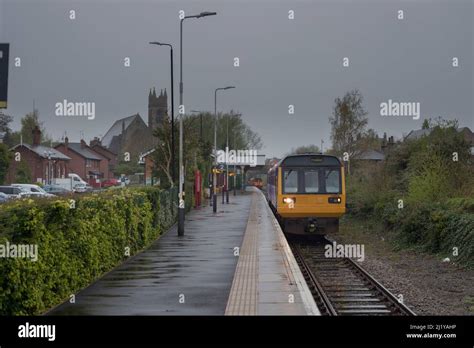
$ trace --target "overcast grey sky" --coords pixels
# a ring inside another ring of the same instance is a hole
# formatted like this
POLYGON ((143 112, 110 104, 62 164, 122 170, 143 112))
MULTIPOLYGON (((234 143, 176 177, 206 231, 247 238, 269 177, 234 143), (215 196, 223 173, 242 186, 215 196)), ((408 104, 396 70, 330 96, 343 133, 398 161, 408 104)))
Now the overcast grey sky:
POLYGON ((462 126, 474 128, 473 97, 473 24, 473 0, 417 1, 358 0, 348 1, 271 1, 267 0, 171 1, 154 0, 144 1, 92 1, 0 0, 0 42, 10 42, 9 108, 5 111, 15 117, 13 127, 18 130, 20 118, 32 109, 33 99, 49 134, 58 140, 66 131, 71 141, 78 141, 82 130, 86 139, 103 135, 115 120, 138 112, 147 123, 148 90, 152 86, 169 89, 169 50, 147 44, 154 40, 172 43, 175 47, 175 103, 178 104, 179 58, 179 9, 188 15, 206 11, 216 11, 219 15, 196 20, 186 20, 184 24, 184 103, 187 110, 213 110, 213 90, 218 87, 234 84, 238 88, 219 94, 218 107, 220 111, 237 110, 264 142, 263 152, 268 156, 280 156, 297 145, 330 143, 330 126, 328 120, 335 98, 356 87, 364 95, 364 104, 369 113, 369 126, 381 134, 385 131, 397 138, 420 126, 425 117, 457 118, 462 126), (55 104, 65 99, 75 102, 96 102, 96 120, 54 116, 55 104), (390 100, 421 103, 421 117, 418 121, 405 117, 380 117, 380 103, 390 100), (350 57, 350 67, 342 67, 342 57, 350 57), (295 115, 288 115, 288 104, 295 104, 295 115), (397 10, 404 10, 405 20, 397 20, 397 10), (13 67, 14 57, 21 57, 21 67, 13 67), (125 57, 131 57, 131 67, 125 68, 123 62, 125 57), (233 57, 240 57, 240 68, 233 67, 233 57), (452 57, 459 57, 459 67, 452 68, 452 57), (76 10, 76 20, 69 20, 69 10, 76 10), (287 19, 289 9, 295 12, 294 20, 287 19))

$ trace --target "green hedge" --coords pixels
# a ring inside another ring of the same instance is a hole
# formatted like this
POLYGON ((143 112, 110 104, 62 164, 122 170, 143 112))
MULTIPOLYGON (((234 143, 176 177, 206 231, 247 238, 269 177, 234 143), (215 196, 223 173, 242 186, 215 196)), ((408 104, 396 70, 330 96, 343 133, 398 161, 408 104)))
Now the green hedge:
POLYGON ((456 199, 454 200, 449 200, 445 203, 429 203, 419 204, 415 206, 408 206, 403 209, 390 209, 389 207, 381 217, 386 224, 391 226, 397 232, 396 239, 398 245, 402 247, 417 248, 427 252, 440 254, 444 257, 448 257, 453 261, 471 268, 474 267, 474 217, 472 209, 474 208, 474 199, 456 199), (458 255, 453 255, 453 248, 457 248, 458 255))
POLYGON ((0 258, 0 315, 28 315, 39 314, 60 303, 110 270, 127 258, 125 251, 128 247, 131 256, 146 247, 175 222, 176 214, 176 205, 171 202, 174 192, 164 191, 154 188, 138 188, 115 190, 75 197, 75 208, 71 208, 68 199, 60 198, 52 200, 23 200, 5 204, 0 207, 0 244, 37 244, 39 257, 35 262, 29 259, 13 258, 0 258))

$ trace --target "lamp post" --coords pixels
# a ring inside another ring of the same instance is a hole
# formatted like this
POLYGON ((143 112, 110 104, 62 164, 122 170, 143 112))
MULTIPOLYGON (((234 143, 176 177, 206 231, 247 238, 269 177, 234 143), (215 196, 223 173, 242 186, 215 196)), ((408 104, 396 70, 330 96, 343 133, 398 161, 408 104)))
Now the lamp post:
POLYGON ((173 53, 173 47, 171 44, 156 42, 150 42, 149 44, 153 45, 164 46, 168 46, 170 49, 170 60, 171 82, 171 144, 171 157, 172 175, 173 185, 176 181, 175 172, 175 146, 174 123, 174 84, 173 53))
MULTIPOLYGON (((215 106, 214 112, 215 116, 214 129, 214 151, 215 165, 217 168, 217 91, 222 90, 226 90, 235 88, 235 86, 227 86, 227 87, 215 89, 214 108, 215 106)), ((216 174, 214 171, 213 176, 213 190, 212 194, 213 198, 213 212, 216 213, 217 211, 217 197, 215 193, 216 191, 216 174)), ((223 198, 224 200, 224 195, 223 198)))
POLYGON ((51 185, 52 184, 51 175, 51 155, 52 155, 51 151, 44 151, 45 158, 46 156, 48 160, 48 166, 47 175, 48 181, 47 179, 47 184, 51 185))
MULTIPOLYGON (((178 219, 178 236, 184 235, 185 202, 184 199, 185 195, 184 188, 184 178, 183 155, 183 115, 180 115, 179 119, 179 196, 178 219)), ((192 18, 200 18, 214 15, 218 14, 215 12, 202 12, 198 15, 184 16, 180 21, 180 102, 180 114, 183 107, 183 69, 182 65, 183 57, 183 23, 185 19, 192 18)))

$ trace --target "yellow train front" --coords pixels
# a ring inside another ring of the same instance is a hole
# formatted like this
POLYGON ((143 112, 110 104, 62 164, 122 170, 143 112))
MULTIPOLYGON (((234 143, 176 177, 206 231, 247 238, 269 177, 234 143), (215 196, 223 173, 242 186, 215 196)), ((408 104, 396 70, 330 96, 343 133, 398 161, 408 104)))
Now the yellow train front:
POLYGON ((289 155, 276 164, 268 171, 267 184, 267 198, 272 209, 283 226, 286 234, 315 235, 338 231, 339 225, 339 218, 346 212, 346 200, 344 168, 340 160, 334 156, 318 154, 304 154, 300 155, 289 155))

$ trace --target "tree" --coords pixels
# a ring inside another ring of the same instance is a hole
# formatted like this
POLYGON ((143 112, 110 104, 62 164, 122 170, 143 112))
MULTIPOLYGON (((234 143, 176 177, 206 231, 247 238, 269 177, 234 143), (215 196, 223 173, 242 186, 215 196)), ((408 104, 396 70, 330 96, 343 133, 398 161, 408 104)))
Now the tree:
POLYGON ((303 146, 300 146, 291 150, 291 154, 296 154, 315 153, 319 153, 321 152, 318 146, 313 144, 309 145, 303 146))
POLYGON ((0 143, 0 184, 3 184, 5 180, 8 171, 9 165, 11 158, 11 154, 8 148, 5 144, 0 143))
POLYGON ((46 133, 43 123, 39 121, 38 115, 38 111, 35 109, 34 111, 25 115, 21 120, 21 129, 19 132, 15 132, 11 133, 8 141, 11 146, 15 145, 23 141, 23 143, 32 144, 33 142, 33 130, 37 125, 41 132, 41 138, 40 140, 41 144, 50 145, 51 139, 46 133))
POLYGON ((127 175, 132 175, 138 173, 142 173, 143 169, 137 162, 133 161, 127 161, 129 162, 124 161, 120 161, 117 165, 114 170, 114 174, 117 176, 124 174, 127 175))
POLYGON ((422 129, 429 129, 431 127, 430 122, 430 120, 429 119, 425 119, 423 122, 422 127, 422 129))
POLYGON ((9 127, 9 125, 13 120, 12 116, 4 114, 0 111, 0 132, 7 132, 11 130, 9 127))
MULTIPOLYGON (((192 181, 194 177, 194 172, 198 169, 200 170, 203 178, 207 181, 207 174, 213 163, 212 155, 214 146, 214 126, 216 122, 215 116, 209 112, 203 112, 197 115, 184 115, 183 120, 184 155, 185 181, 192 181)), ((227 142, 227 133, 229 147, 237 149, 260 149, 262 145, 261 140, 257 133, 253 132, 243 121, 240 114, 231 111, 229 114, 219 114, 217 117, 217 149, 225 149, 227 142)), ((169 117, 166 117, 162 126, 155 128, 154 135, 158 138, 156 150, 153 154, 153 158, 155 165, 155 175, 160 178, 160 185, 164 187, 175 186, 172 182, 171 151, 171 125, 169 117)), ((178 177, 178 166, 179 122, 175 121, 175 169, 176 177, 178 177)))
POLYGON ((22 159, 18 164, 16 171, 15 180, 16 183, 31 183, 32 179, 31 176, 31 172, 29 167, 27 163, 22 159))
MULTIPOLYGON (((172 150, 171 123, 168 115, 165 115, 162 126, 160 127, 156 127, 153 134, 158 138, 156 150, 153 154, 153 159, 155 166, 153 173, 154 175, 158 176, 160 182, 160 186, 165 187, 174 187, 174 183, 172 179, 172 150)), ((177 132, 175 128, 175 155, 177 146, 176 147, 177 132)))
POLYGON ((333 150, 336 155, 341 156, 343 153, 348 152, 350 159, 364 151, 360 148, 361 140, 365 135, 366 128, 368 121, 366 116, 368 114, 365 110, 362 104, 363 98, 359 91, 356 89, 345 94, 343 98, 336 98, 333 114, 329 119, 332 127, 331 135, 331 139, 333 143, 333 150))

